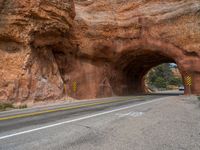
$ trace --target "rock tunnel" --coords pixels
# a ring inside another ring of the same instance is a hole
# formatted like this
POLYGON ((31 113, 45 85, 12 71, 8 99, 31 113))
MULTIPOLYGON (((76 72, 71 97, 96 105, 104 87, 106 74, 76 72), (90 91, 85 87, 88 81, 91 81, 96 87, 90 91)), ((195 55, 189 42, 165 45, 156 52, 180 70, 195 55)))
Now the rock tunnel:
MULTIPOLYGON (((152 68, 164 63, 176 63, 181 74, 185 88, 185 94, 189 94, 189 86, 185 82, 186 76, 191 76, 193 83, 190 88, 193 93, 198 93, 200 92, 197 84, 199 83, 199 74, 192 69, 187 67, 188 63, 193 63, 187 60, 187 56, 183 53, 181 49, 169 43, 164 43, 158 40, 152 40, 152 38, 147 39, 149 38, 145 38, 138 42, 138 44, 130 45, 124 49, 119 54, 115 59, 114 66, 115 70, 120 74, 115 76, 121 76, 121 80, 117 79, 113 82, 111 80, 111 86, 114 93, 118 93, 120 95, 124 95, 143 94, 148 92, 145 83, 145 76, 152 68), (115 89, 120 89, 118 88, 121 87, 121 93, 115 89)), ((192 66, 193 64, 189 64, 192 66)))
POLYGON ((116 64, 118 66, 120 66, 121 72, 122 70, 124 76, 126 79, 126 81, 127 89, 125 89, 124 94, 127 95, 138 94, 142 94, 147 93, 147 88, 145 84, 145 78, 146 74, 150 71, 150 69, 159 65, 163 63, 171 63, 175 62, 173 59, 158 53, 149 51, 147 50, 142 50, 142 54, 140 49, 136 51, 126 53, 121 56, 116 64))
POLYGON ((0 83, 0 101, 15 101, 38 100, 59 99, 68 96, 79 99, 113 96, 114 95, 129 95, 142 93, 146 92, 144 81, 145 75, 151 68, 163 63, 176 63, 181 74, 185 85, 185 95, 190 91, 184 79, 190 75, 192 79, 191 94, 200 94, 200 2, 195 0, 188 1, 178 0, 167 0, 163 2, 155 0, 148 1, 132 0, 123 1, 91 0, 58 0, 54 1, 50 0, 34 0, 24 1, 2 0, 0 3, 0 74, 1 78, 0 83))

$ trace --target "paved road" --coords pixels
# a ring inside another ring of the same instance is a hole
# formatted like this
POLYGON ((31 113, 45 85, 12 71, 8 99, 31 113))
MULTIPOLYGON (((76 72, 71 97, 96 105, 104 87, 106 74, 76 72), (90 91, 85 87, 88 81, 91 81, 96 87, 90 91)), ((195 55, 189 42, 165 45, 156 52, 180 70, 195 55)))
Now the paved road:
MULTIPOLYGON (((0 114, 0 119, 5 118, 0 121, 0 150, 200 150, 200 112, 199 101, 191 99, 186 99, 182 96, 171 96, 166 97, 155 95, 153 96, 131 97, 110 100, 107 104, 105 99, 103 103, 99 104, 95 100, 94 105, 87 102, 87 105, 79 104, 70 109, 57 109, 57 111, 53 112, 56 108, 52 108, 50 112, 44 112, 40 114, 36 114, 31 116, 25 116, 21 111, 19 116, 16 112, 0 114), (15 119, 11 118, 8 117, 15 116, 15 119)), ((26 114, 33 114, 32 110, 23 112, 26 114)), ((70 108, 72 106, 66 106, 66 108, 70 108)))
POLYGON ((157 91, 150 94, 150 95, 154 94, 155 96, 155 94, 162 95, 183 95, 184 93, 184 91, 174 90, 167 90, 163 91, 157 91))

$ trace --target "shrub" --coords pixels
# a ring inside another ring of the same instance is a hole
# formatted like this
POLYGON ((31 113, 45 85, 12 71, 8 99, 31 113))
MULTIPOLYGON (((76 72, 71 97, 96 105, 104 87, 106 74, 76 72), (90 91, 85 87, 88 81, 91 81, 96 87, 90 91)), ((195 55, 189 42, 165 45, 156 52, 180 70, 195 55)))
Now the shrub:
POLYGON ((165 80, 163 78, 159 77, 155 80, 155 83, 154 83, 157 88, 166 88, 167 84, 165 80))
POLYGON ((171 77, 170 81, 169 79, 169 84, 172 85, 177 86, 181 86, 182 84, 182 79, 180 78, 175 77, 171 77))
POLYGON ((16 107, 11 103, 6 102, 2 103, 4 102, 0 103, 0 111, 5 111, 5 110, 13 108, 14 110, 14 108, 21 109, 27 108, 27 105, 25 104, 20 105, 16 107))
POLYGON ((18 109, 22 109, 27 108, 27 105, 25 104, 21 104, 23 105, 19 105, 18 108, 18 109))
POLYGON ((14 108, 13 104, 9 103, 5 103, 7 102, 3 103, 0 103, 0 110, 4 111, 5 110, 8 108, 14 108))

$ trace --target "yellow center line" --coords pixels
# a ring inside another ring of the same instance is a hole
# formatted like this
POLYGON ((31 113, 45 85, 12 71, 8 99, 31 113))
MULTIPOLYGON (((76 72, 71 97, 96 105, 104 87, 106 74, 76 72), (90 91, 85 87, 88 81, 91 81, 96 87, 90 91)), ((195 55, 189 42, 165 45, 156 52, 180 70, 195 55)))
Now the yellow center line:
POLYGON ((76 109, 86 107, 93 106, 97 105, 106 104, 117 102, 119 102, 123 100, 130 100, 135 99, 138 97, 133 97, 135 98, 125 99, 115 100, 103 102, 98 102, 90 104, 85 104, 77 106, 68 107, 64 107, 55 109, 42 111, 36 112, 31 113, 21 114, 10 116, 0 118, 0 121, 2 121, 14 119, 28 117, 40 115, 50 113, 62 111, 76 109))

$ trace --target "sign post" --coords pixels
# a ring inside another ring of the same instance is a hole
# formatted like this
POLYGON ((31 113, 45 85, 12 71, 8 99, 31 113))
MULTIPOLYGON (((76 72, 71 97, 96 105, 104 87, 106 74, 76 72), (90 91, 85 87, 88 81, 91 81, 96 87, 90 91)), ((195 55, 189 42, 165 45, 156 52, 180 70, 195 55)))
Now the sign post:
POLYGON ((189 94, 191 97, 191 90, 192 82, 192 78, 189 74, 187 77, 186 75, 185 81, 189 89, 189 94))
POLYGON ((67 89, 66 82, 63 87, 64 93, 65 95, 67 93, 67 89))
POLYGON ((75 80, 73 83, 73 91, 76 96, 77 88, 77 82, 75 80))

